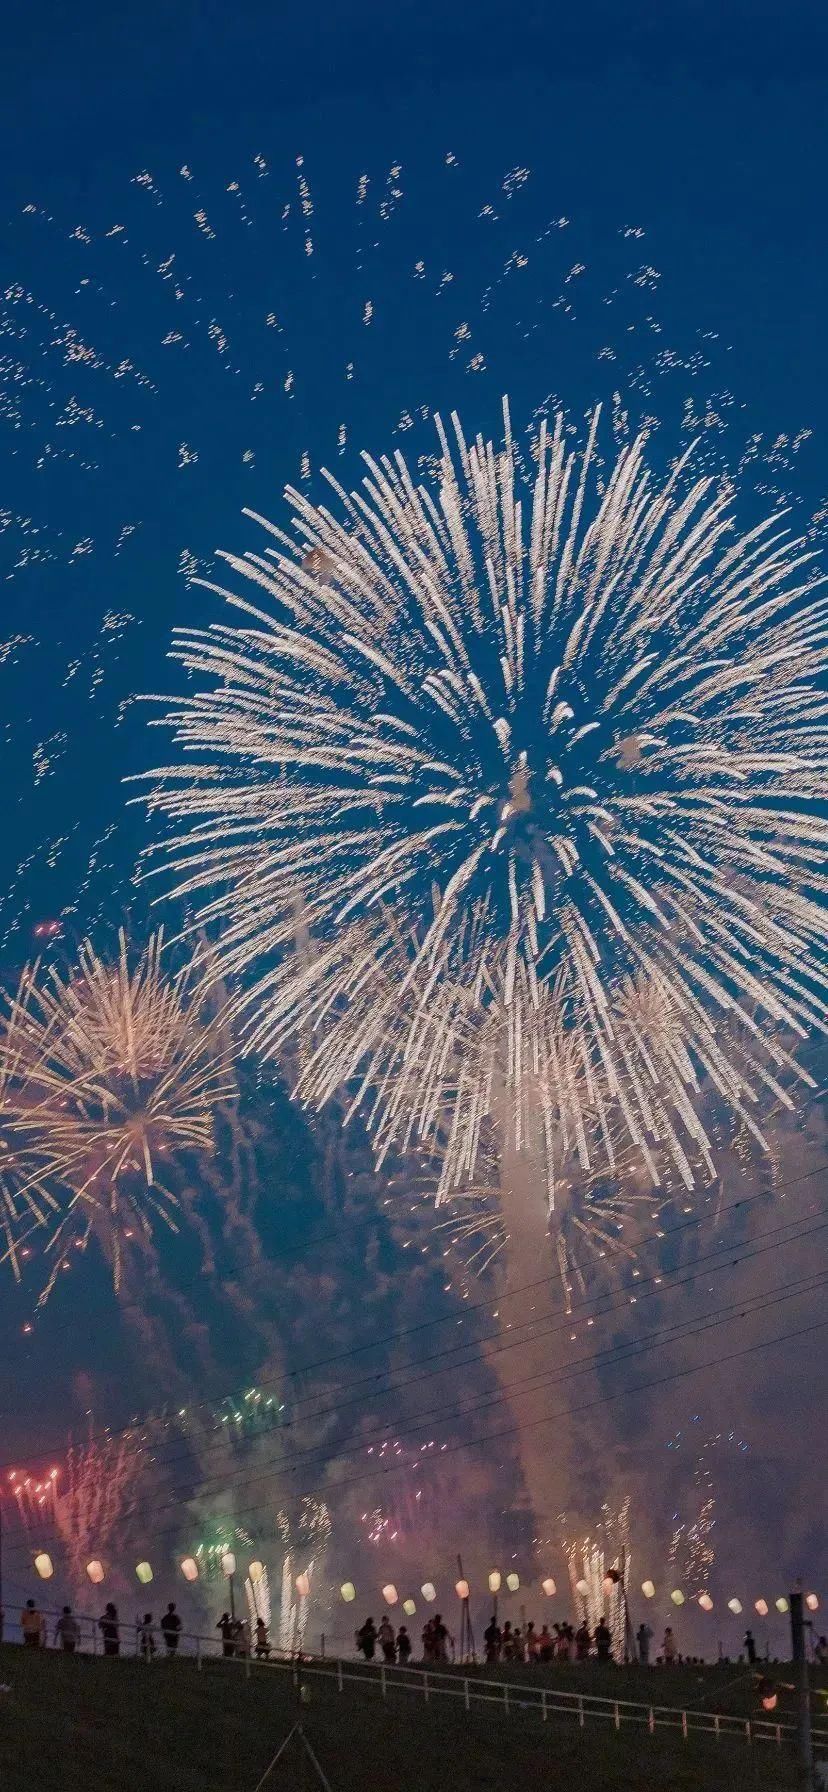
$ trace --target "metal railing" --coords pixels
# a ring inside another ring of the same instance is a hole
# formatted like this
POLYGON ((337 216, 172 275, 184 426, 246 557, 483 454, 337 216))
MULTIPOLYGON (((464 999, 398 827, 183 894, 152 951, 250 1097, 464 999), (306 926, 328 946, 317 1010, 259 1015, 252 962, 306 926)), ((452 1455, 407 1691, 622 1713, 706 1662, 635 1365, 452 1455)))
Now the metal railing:
MULTIPOLYGON (((684 1741, 698 1734, 720 1741, 729 1738, 749 1744, 769 1742, 779 1747, 796 1744, 797 1726, 792 1721, 693 1709, 598 1695, 581 1684, 569 1691, 544 1684, 539 1675, 518 1681, 486 1679, 476 1668, 459 1666, 454 1672, 432 1667, 364 1662, 326 1653, 324 1636, 321 1653, 296 1656, 271 1646, 270 1655, 257 1658, 254 1650, 236 1648, 228 1654, 221 1636, 181 1631, 172 1658, 183 1658, 197 1670, 221 1668, 247 1676, 268 1670, 326 1682, 340 1693, 353 1686, 372 1686, 383 1700, 399 1692, 422 1698, 426 1706, 434 1697, 461 1701, 465 1711, 484 1706, 520 1719, 528 1716, 547 1723, 565 1719, 582 1729, 591 1722, 610 1723, 616 1731, 632 1727, 652 1735, 666 1729, 684 1741)), ((144 1659, 149 1666, 169 1658, 158 1619, 153 1628, 156 1649, 151 1655, 142 1645, 142 1625, 120 1619, 119 1654, 144 1659)), ((101 1655, 103 1648, 98 1619, 75 1613, 79 1629, 78 1652, 101 1655)), ((813 1754, 828 1757, 828 1725, 812 1725, 813 1754)), ((59 1613, 42 1609, 49 1649, 61 1651, 52 1641, 59 1613)), ((3 1641, 22 1641, 19 1623, 6 1621, 3 1641)))

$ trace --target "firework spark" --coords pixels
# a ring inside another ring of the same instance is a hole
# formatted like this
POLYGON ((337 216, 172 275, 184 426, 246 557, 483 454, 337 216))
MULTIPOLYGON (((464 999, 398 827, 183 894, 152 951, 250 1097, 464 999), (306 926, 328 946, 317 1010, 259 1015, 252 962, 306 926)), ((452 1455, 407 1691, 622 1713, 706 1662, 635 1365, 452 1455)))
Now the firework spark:
POLYGON ((48 1244, 55 1261, 42 1300, 48 1296, 71 1244, 83 1249, 94 1233, 111 1263, 116 1288, 120 1286, 125 1244, 132 1240, 148 1249, 154 1217, 176 1231, 178 1199, 160 1177, 181 1154, 211 1149, 215 1107, 233 1094, 225 1012, 205 980, 203 954, 196 952, 180 971, 168 971, 163 959, 163 936, 159 931, 134 959, 122 934, 116 963, 104 962, 88 943, 82 947, 75 967, 64 978, 55 970, 42 977, 37 966, 25 972, 0 1041, 0 1054, 14 1126, 48 1167, 50 1190, 62 1189, 58 1221, 48 1244))
POLYGON ((61 1475, 61 1482, 54 1500, 55 1521, 65 1547, 73 1582, 79 1587, 85 1584, 85 1566, 92 1557, 103 1556, 116 1545, 118 1529, 135 1509, 143 1446, 139 1433, 133 1429, 112 1436, 107 1432, 97 1441, 92 1435, 85 1444, 70 1444, 61 1475))

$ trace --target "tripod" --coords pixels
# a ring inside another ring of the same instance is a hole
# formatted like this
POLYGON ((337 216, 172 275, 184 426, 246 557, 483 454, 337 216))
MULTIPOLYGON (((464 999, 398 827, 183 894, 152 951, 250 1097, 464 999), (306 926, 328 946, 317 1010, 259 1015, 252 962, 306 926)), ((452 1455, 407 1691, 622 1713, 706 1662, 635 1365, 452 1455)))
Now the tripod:
POLYGON ((255 1792, 260 1792, 279 1761, 294 1739, 310 1763, 319 1785, 323 1788, 323 1792, 334 1792, 320 1764, 310 1741, 305 1732, 301 1715, 304 1689, 302 1684, 300 1663, 296 1662, 294 1669, 294 1680, 297 1691, 297 1704, 299 1715, 291 1728, 283 1739, 256 1786, 255 1792))

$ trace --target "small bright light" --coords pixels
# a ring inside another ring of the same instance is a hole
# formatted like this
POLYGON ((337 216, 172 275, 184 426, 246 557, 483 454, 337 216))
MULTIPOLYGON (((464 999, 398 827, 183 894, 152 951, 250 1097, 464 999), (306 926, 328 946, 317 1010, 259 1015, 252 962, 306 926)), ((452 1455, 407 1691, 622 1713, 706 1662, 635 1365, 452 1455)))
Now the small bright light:
POLYGON ((819 1608, 819 1601, 818 1596, 814 1593, 810 1593, 806 1595, 805 1602, 807 1608, 811 1611, 817 1611, 819 1608))
POLYGON ((498 1593, 502 1584, 500 1571, 494 1570, 488 1575, 488 1584, 489 1590, 494 1596, 498 1593))
POLYGON ((222 1571, 228 1578, 236 1573, 236 1559, 235 1554, 231 1551, 224 1551, 221 1556, 221 1565, 222 1571))
POLYGON ((180 1565, 182 1574, 187 1581, 192 1582, 198 1580, 198 1566, 194 1558, 188 1557, 182 1560, 180 1565))
POLYGON ((763 1617, 768 1615, 769 1608, 767 1602, 764 1598, 760 1598, 755 1601, 755 1609, 758 1614, 763 1617))
POLYGON ((430 1582, 426 1582, 421 1587, 421 1593, 424 1600, 428 1603, 434 1602, 437 1596, 435 1586, 430 1582))
POLYGON ((520 1584, 520 1579, 518 1573, 513 1571, 507 1574, 506 1583, 508 1590, 513 1593, 519 1590, 520 1584))
POLYGON ((699 1596, 698 1602, 701 1609, 707 1612, 712 1611, 713 1607, 713 1601, 709 1593, 705 1592, 699 1596))
POLYGON ((589 1592, 589 1585, 586 1579, 580 1578, 575 1584, 575 1589, 582 1597, 586 1597, 589 1592))
POLYGON ((647 1579, 642 1582, 641 1590, 643 1594, 648 1600, 655 1596, 655 1586, 652 1580, 647 1579))
POLYGON ((681 1589, 674 1589, 670 1595, 671 1601, 678 1607, 682 1606, 685 1602, 685 1596, 681 1589))
POLYGON ((310 1591, 310 1578, 307 1572, 303 1571, 297 1575, 295 1583, 297 1593, 300 1598, 308 1599, 310 1591))
POLYGON ((741 1614, 743 1609, 741 1602, 737 1597, 733 1597, 728 1602, 728 1608, 733 1614, 737 1616, 741 1614))
POLYGON ((36 1571, 40 1578, 45 1579, 51 1578, 53 1574, 53 1565, 50 1556, 45 1552, 38 1552, 34 1558, 34 1566, 36 1571))
POLYGON ((347 1603, 353 1602, 356 1597, 356 1590, 354 1584, 348 1581, 341 1585, 340 1591, 342 1599, 347 1603))
POLYGON ((774 1692, 763 1696, 762 1701, 763 1708, 768 1711, 776 1709, 778 1701, 778 1694, 774 1692))
POLYGON ((392 1606, 396 1604, 398 1600, 398 1595, 397 1590, 393 1583, 389 1583, 382 1588, 382 1596, 384 1601, 387 1605, 392 1606))
POLYGON ((251 1583, 255 1584, 263 1578, 264 1572, 264 1566, 259 1560, 255 1560, 249 1564, 248 1575, 251 1583))
POLYGON ((545 1595, 551 1597, 555 1595, 556 1591, 556 1583, 551 1577, 547 1577, 542 1582, 542 1590, 545 1595))
POLYGON ((616 1583, 612 1579, 609 1575, 604 1577, 603 1584, 603 1590, 605 1594, 609 1595, 612 1591, 616 1583))
POLYGON ((104 1579, 104 1568, 102 1563, 97 1559, 91 1559, 86 1566, 86 1572, 89 1579, 93 1584, 97 1585, 102 1583, 104 1579))
POLYGON ((783 1615, 789 1611, 788 1599, 783 1596, 781 1596, 775 1600, 775 1605, 778 1612, 783 1615))
POLYGON ((406 1616, 413 1617, 416 1612, 416 1606, 415 1601, 411 1598, 407 1598, 403 1603, 403 1610, 406 1616))
POLYGON ((135 1570, 136 1576, 142 1585, 146 1585, 153 1581, 153 1571, 149 1562, 145 1561, 141 1561, 136 1566, 135 1570))
POLYGON ((468 1581, 461 1578, 456 1583, 456 1589, 457 1597, 462 1601, 469 1599, 470 1595, 470 1587, 468 1581))

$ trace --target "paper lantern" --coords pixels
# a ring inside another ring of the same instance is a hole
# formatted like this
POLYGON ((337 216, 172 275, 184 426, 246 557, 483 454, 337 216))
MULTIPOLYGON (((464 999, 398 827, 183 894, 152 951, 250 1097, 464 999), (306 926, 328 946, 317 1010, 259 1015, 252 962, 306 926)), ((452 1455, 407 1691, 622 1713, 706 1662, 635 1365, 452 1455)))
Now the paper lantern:
POLYGON ((737 1597, 733 1597, 728 1602, 728 1609, 736 1616, 740 1615, 743 1609, 741 1602, 737 1597))
POLYGON ((586 1579, 580 1578, 575 1584, 575 1589, 582 1597, 586 1597, 589 1592, 589 1585, 586 1579))
POLYGON ((788 1612, 789 1608, 788 1601, 784 1596, 780 1596, 775 1602, 776 1610, 782 1615, 788 1612))
POLYGON ((297 1575, 295 1583, 297 1593, 300 1598, 307 1599, 310 1592, 310 1578, 307 1572, 303 1571, 297 1575))
POLYGON ((642 1582, 641 1590, 646 1599, 654 1598, 656 1589, 654 1584, 651 1579, 647 1579, 642 1582))
POLYGON ((406 1598, 403 1603, 403 1611, 407 1617, 413 1617, 416 1612, 416 1606, 415 1601, 411 1598, 406 1598))
POLYGON ((762 1696, 762 1706, 767 1711, 771 1711, 776 1709, 778 1702, 778 1695, 775 1691, 762 1696))
POLYGON ((545 1595, 551 1597, 555 1595, 556 1591, 556 1583, 551 1577, 547 1577, 542 1582, 542 1590, 545 1595))
POLYGON ((814 1593, 810 1593, 806 1595, 805 1602, 806 1606, 809 1610, 814 1612, 819 1609, 819 1601, 818 1596, 814 1593))
POLYGON ((755 1603, 755 1610, 760 1616, 765 1617, 768 1615, 769 1608, 767 1602, 764 1598, 758 1598, 755 1603))
POLYGON ((146 1585, 152 1582, 153 1578, 153 1571, 149 1562, 145 1561, 141 1561, 136 1566, 135 1570, 136 1576, 142 1585, 146 1585))
POLYGON ((249 1564, 248 1575, 252 1584, 256 1584, 263 1578, 265 1570, 262 1561, 255 1560, 249 1564))
POLYGON ((681 1589, 675 1589, 671 1592, 670 1597, 671 1601, 678 1607, 682 1606, 685 1602, 685 1596, 681 1589))
POLYGON ((347 1603, 353 1602, 356 1597, 356 1590, 354 1584, 349 1581, 347 1581, 341 1585, 340 1591, 343 1601, 347 1603))
POLYGON ((513 1571, 507 1574, 506 1583, 508 1590, 513 1593, 519 1590, 520 1584, 520 1579, 518 1573, 513 1571))
POLYGON ((499 1592, 501 1585, 501 1575, 499 1571, 495 1570, 488 1575, 488 1584, 489 1590, 494 1596, 499 1592))
POLYGON ((470 1596, 470 1587, 468 1581, 461 1578, 456 1583, 456 1591, 458 1598, 462 1601, 468 1600, 470 1596))
POLYGON ((194 1582, 198 1579, 198 1565, 194 1558, 188 1557, 182 1560, 180 1565, 182 1574, 187 1581, 194 1582))
POLYGON ((709 1612, 713 1610, 713 1601, 709 1593, 705 1592, 699 1596, 698 1601, 699 1605, 704 1611, 709 1612))
POLYGON ((97 1559, 91 1559, 86 1566, 86 1572, 89 1579, 94 1585, 98 1585, 103 1582, 105 1575, 103 1564, 97 1559))
POLYGON ((236 1573, 236 1558, 234 1553, 228 1550, 221 1553, 221 1564, 222 1571, 228 1578, 236 1573))
POLYGON ((34 1556, 34 1567, 39 1577, 45 1580, 51 1578, 54 1572, 52 1562, 48 1553, 41 1551, 34 1556))
POLYGON ((421 1587, 421 1593, 424 1600, 428 1603, 436 1601, 436 1590, 432 1582, 426 1582, 421 1587))
POLYGON ((393 1583, 389 1583, 382 1588, 382 1594, 384 1602, 391 1607, 396 1604, 398 1600, 398 1595, 397 1590, 393 1583))

